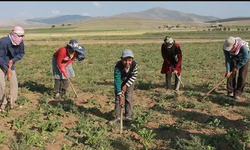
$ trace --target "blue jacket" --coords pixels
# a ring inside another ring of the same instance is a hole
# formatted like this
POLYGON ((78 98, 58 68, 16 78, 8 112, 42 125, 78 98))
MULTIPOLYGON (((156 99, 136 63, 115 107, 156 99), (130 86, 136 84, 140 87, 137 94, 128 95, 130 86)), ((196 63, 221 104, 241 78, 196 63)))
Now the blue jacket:
POLYGON ((247 62, 250 57, 250 52, 247 47, 248 46, 244 45, 240 48, 240 50, 238 54, 239 55, 230 55, 230 53, 229 52, 224 50, 225 60, 226 67, 226 71, 230 71, 230 66, 232 58, 233 59, 237 60, 237 63, 236 68, 239 69, 247 62))
POLYGON ((14 64, 19 60, 25 55, 24 47, 24 43, 23 41, 17 46, 13 45, 9 37, 9 36, 5 37, 2 37, 0 40, 0 67, 4 72, 8 70, 8 68, 7 64, 11 59, 13 60, 13 64, 11 68, 11 70, 15 70, 14 64))

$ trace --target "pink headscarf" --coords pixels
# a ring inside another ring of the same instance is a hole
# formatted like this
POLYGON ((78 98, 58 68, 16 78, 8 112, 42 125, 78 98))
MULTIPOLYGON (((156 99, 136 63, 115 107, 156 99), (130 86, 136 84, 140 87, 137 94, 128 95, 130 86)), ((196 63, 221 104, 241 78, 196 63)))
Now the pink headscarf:
POLYGON ((240 38, 238 37, 236 37, 235 44, 235 49, 228 52, 232 55, 237 55, 239 53, 240 49, 243 45, 246 45, 249 50, 248 42, 246 42, 240 38))
POLYGON ((13 45, 19 45, 23 39, 24 33, 24 29, 22 27, 18 26, 14 27, 12 31, 9 35, 10 38, 13 45))

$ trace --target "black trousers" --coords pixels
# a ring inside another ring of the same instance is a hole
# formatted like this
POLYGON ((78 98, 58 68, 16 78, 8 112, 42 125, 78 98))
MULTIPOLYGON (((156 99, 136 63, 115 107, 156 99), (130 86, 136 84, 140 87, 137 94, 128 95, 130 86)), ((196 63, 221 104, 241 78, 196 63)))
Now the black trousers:
POLYGON ((59 93, 61 94, 59 95, 65 95, 68 87, 69 85, 69 83, 67 79, 55 79, 54 88, 54 92, 53 90, 54 94, 59 93))
MULTIPOLYGON (((238 71, 238 76, 237 81, 236 83, 236 79, 237 71, 236 73, 232 73, 230 77, 227 80, 227 91, 228 93, 232 93, 233 92, 235 96, 242 96, 242 95, 245 85, 248 69, 249 59, 246 64, 241 67, 238 71)), ((236 60, 232 60, 231 63, 230 67, 230 71, 232 71, 235 66, 236 68, 237 62, 236 60)))

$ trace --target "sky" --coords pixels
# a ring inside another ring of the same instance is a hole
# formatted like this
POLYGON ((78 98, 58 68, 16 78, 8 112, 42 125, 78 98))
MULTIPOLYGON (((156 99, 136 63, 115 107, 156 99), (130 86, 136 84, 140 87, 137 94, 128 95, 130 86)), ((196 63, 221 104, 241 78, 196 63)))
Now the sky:
POLYGON ((185 13, 192 13, 197 15, 208 16, 213 16, 222 19, 233 17, 250 17, 250 1, 60 1, 0 1, 0 20, 8 20, 12 19, 23 20, 37 18, 45 18, 64 15, 79 15, 95 17, 102 16, 109 16, 116 15, 121 13, 130 12, 138 12, 142 11, 156 7, 161 7, 170 10, 174 10, 179 11, 185 13))

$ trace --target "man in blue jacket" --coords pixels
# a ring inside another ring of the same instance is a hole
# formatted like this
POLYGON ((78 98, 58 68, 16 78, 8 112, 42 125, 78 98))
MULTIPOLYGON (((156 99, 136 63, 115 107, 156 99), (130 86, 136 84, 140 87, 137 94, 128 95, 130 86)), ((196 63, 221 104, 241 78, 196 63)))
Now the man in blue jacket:
POLYGON ((11 108, 13 108, 17 99, 18 93, 18 83, 16 74, 15 69, 15 63, 21 59, 22 59, 25 53, 24 48, 24 44, 23 40, 24 34, 24 30, 21 26, 16 26, 9 35, 0 39, 0 111, 4 112, 7 104, 9 101, 10 107, 11 108), (10 83, 10 92, 8 97, 6 100, 5 87, 5 76, 7 76, 7 78, 10 83))
POLYGON ((249 61, 250 55, 249 46, 248 48, 248 43, 238 37, 234 37, 230 36, 225 41, 223 48, 224 53, 225 57, 226 72, 225 77, 227 77, 227 92, 228 96, 233 97, 238 100, 242 95, 245 85, 246 78, 247 74, 249 61), (238 70, 238 75, 237 84, 236 81, 236 73, 238 70), (232 73, 232 74, 229 73, 233 72, 232 73))

